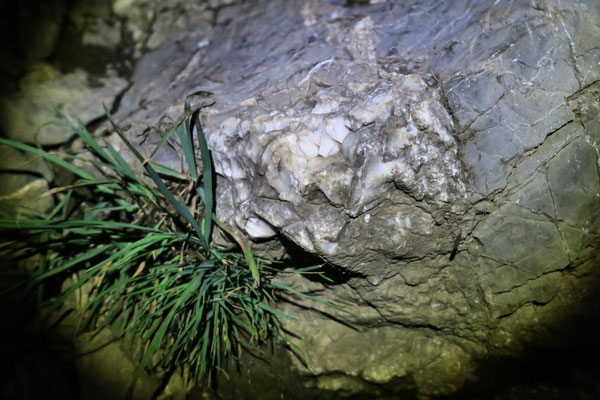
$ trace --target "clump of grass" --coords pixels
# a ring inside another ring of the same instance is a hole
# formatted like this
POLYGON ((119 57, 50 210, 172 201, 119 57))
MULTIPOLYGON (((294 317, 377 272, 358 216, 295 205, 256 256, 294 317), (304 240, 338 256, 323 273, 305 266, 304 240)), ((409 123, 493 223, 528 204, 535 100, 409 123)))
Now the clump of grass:
MULTIPOLYGON (((243 350, 259 353, 258 345, 272 338, 280 340, 304 361, 302 353, 284 332, 279 318, 291 318, 274 308, 278 291, 308 297, 337 308, 332 304, 302 294, 275 280, 278 270, 268 261, 254 257, 248 246, 214 216, 214 187, 211 157, 198 117, 198 110, 192 111, 188 97, 184 113, 163 136, 155 151, 174 134, 178 136, 187 168, 185 174, 153 163, 142 156, 107 112, 112 127, 143 167, 145 178, 139 177, 115 148, 91 135, 80 121, 74 129, 95 157, 90 164, 103 174, 98 179, 70 161, 34 147, 2 138, 0 143, 37 155, 71 172, 78 178, 71 186, 52 189, 62 196, 55 208, 46 214, 21 209, 18 214, 0 219, 0 228, 25 233, 25 240, 13 240, 0 248, 0 254, 22 257, 40 256, 39 268, 35 271, 32 282, 38 284, 77 273, 77 279, 56 297, 59 303, 84 288, 88 299, 80 311, 82 328, 89 330, 99 330, 109 326, 142 344, 144 350, 140 368, 159 368, 167 370, 182 366, 190 380, 204 379, 213 380, 230 358, 236 358, 243 350), (219 229, 231 238, 234 245, 227 247, 215 245, 211 240, 212 229, 219 229), (200 152, 201 165, 197 165, 196 146, 200 152), (81 203, 84 198, 87 205, 73 207, 73 203, 81 203)), ((294 273, 305 273, 313 269, 309 268, 294 273)))

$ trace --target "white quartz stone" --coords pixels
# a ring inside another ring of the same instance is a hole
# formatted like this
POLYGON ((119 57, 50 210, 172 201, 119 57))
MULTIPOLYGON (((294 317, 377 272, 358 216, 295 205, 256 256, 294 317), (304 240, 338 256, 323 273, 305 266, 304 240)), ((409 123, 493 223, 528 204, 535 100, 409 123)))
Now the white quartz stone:
POLYGON ((326 254, 331 255, 335 254, 337 249, 339 245, 337 243, 324 240, 321 244, 321 246, 323 250, 326 254))
POLYGON ((244 229, 247 234, 254 239, 267 238, 273 237, 277 233, 270 225, 263 221, 257 218, 249 218, 246 224, 244 229))
POLYGON ((355 120, 363 125, 368 125, 372 123, 376 120, 377 116, 374 111, 371 110, 362 105, 354 107, 350 112, 350 116, 355 120))
POLYGON ((332 138, 336 140, 337 142, 341 144, 350 132, 346 124, 346 119, 340 116, 336 116, 327 120, 325 128, 325 132, 332 138))
POLYGON ((319 154, 319 146, 312 141, 307 135, 301 135, 298 139, 298 144, 300 149, 307 159, 316 158, 319 154))
POLYGON ((332 98, 326 98, 319 101, 315 106, 311 112, 313 114, 328 114, 336 111, 339 107, 340 103, 336 100, 332 98))
POLYGON ((323 157, 328 157, 332 155, 337 154, 340 150, 340 145, 327 134, 322 134, 319 149, 319 154, 323 157))
POLYGON ((241 122, 239 118, 238 118, 231 117, 226 119, 222 122, 220 127, 221 131, 224 135, 231 136, 235 136, 240 126, 240 122, 241 122))

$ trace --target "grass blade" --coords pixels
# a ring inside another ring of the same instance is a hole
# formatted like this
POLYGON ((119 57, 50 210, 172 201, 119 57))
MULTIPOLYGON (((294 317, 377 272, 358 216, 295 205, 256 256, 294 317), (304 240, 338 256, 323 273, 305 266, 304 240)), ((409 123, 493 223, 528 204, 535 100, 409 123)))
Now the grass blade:
POLYGON ((174 196, 168 189, 156 171, 152 167, 135 148, 116 124, 109 113, 106 114, 110 122, 117 133, 136 157, 142 164, 146 171, 161 193, 182 217, 189 223, 190 223, 198 235, 202 240, 203 245, 206 251, 210 251, 208 243, 204 237, 200 226, 194 218, 186 205, 174 196))
POLYGON ((210 151, 203 131, 199 121, 199 111, 197 110, 192 115, 190 121, 190 126, 189 130, 190 134, 194 132, 194 127, 196 128, 197 136, 202 160, 203 182, 203 199, 205 207, 205 214, 203 230, 204 236, 209 243, 210 241, 213 219, 213 205, 214 200, 213 195, 214 191, 213 184, 213 171, 210 151))
POLYGON ((182 123, 177 129, 178 135, 183 148, 184 158, 188 165, 188 169, 193 182, 197 182, 198 178, 197 165, 196 165, 194 145, 193 142, 193 138, 190 131, 190 127, 187 123, 182 123))
POLYGON ((0 144, 8 145, 17 149, 23 151, 39 156, 65 169, 83 179, 92 181, 95 180, 93 176, 87 173, 79 168, 68 162, 67 162, 60 158, 52 155, 41 149, 12 140, 8 139, 0 138, 0 144))

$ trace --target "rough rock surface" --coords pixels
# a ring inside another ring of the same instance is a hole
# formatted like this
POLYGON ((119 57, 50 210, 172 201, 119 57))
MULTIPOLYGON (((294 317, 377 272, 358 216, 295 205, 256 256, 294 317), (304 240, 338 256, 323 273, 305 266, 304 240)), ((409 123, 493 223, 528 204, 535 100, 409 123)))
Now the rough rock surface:
MULTIPOLYGON (((340 303, 357 316, 335 312, 336 321, 323 316, 333 310, 305 311, 287 326, 297 334, 310 359, 310 371, 295 365, 314 387, 340 394, 368 393, 376 386, 391 396, 403 390, 416 390, 422 397, 454 392, 472 377, 478 358, 517 351, 528 340, 539 340, 558 326, 573 304, 590 299, 598 282, 600 210, 600 3, 593 1, 434 2, 418 1, 353 2, 316 0, 299 2, 276 0, 223 4, 214 11, 214 25, 188 26, 156 41, 156 47, 138 61, 116 117, 132 126, 132 138, 142 145, 155 142, 157 133, 144 129, 181 112, 184 96, 199 89, 214 92, 215 105, 203 109, 202 119, 218 175, 217 215, 255 241, 257 249, 274 256, 285 249, 313 254, 333 266, 336 285, 300 280, 293 283, 340 303)), ((175 144, 158 156, 172 167, 180 163, 175 144)))
POLYGON ((66 74, 62 74, 49 66, 41 66, 31 72, 23 78, 21 90, 0 100, 0 125, 8 138, 43 145, 52 145, 67 142, 74 134, 67 121, 57 115, 55 108, 61 110, 75 124, 74 118, 79 118, 86 124, 104 115, 103 104, 112 104, 113 100, 127 87, 127 82, 123 79, 116 76, 98 78, 90 77, 85 71, 81 70, 66 74))
POLYGON ((47 181, 52 178, 52 173, 46 164, 41 160, 29 154, 24 154, 10 147, 2 145, 0 149, 0 182, 2 182, 0 189, 0 206, 4 209, 20 205, 40 211, 44 211, 53 205, 52 196, 43 196, 49 189, 47 181))

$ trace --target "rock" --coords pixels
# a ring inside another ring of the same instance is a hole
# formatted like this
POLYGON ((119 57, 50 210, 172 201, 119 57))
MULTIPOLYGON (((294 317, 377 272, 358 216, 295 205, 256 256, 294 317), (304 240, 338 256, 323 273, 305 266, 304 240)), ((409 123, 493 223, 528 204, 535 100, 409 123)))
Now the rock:
POLYGON ((318 325, 326 329, 328 335, 315 335, 310 333, 314 328, 307 324, 304 329, 300 328, 296 332, 306 336, 305 347, 309 359, 321 359, 321 363, 311 371, 318 376, 317 385, 324 390, 336 390, 343 393, 355 389, 361 389, 370 384, 382 385, 387 384, 387 390, 399 392, 418 387, 423 395, 436 395, 454 391, 464 377, 473 366, 463 347, 467 343, 453 344, 437 338, 435 334, 409 328, 395 327, 384 327, 372 328, 369 333, 370 341, 363 341, 364 333, 357 331, 351 332, 338 323, 324 319, 318 319, 318 325), (329 354, 325 360, 318 355, 325 351, 329 354), (329 374, 330 371, 344 371, 344 374, 329 374), (348 351, 357 347, 360 342, 361 351, 348 351), (346 381, 350 382, 347 387, 340 384, 346 381))
MULTIPOLYGON (((127 87, 127 81, 115 76, 95 78, 80 70, 74 72, 58 76, 34 85, 28 84, 20 91, 0 100, 0 125, 8 137, 19 141, 44 145, 53 145, 63 143, 69 140, 74 134, 68 123, 58 116, 54 108, 58 109, 70 118, 80 118, 84 124, 88 123, 103 116, 105 112, 103 106, 110 108, 117 95, 127 87)), ((36 81, 25 76, 24 81, 36 81)))
POLYGON ((85 45, 105 47, 111 49, 116 48, 121 42, 121 32, 113 26, 108 25, 107 22, 101 19, 97 19, 89 28, 85 30, 82 36, 82 44, 85 45))
MULTIPOLYGON (((576 290, 582 266, 596 263, 600 248, 600 179, 598 171, 600 146, 600 49, 600 9, 596 1, 566 2, 455 2, 445 5, 424 2, 258 1, 222 5, 215 9, 214 27, 194 26, 169 17, 153 26, 170 26, 151 42, 153 49, 138 61, 116 116, 131 126, 130 137, 148 155, 150 143, 157 143, 158 131, 145 131, 165 117, 175 118, 182 110, 184 96, 200 89, 214 92, 215 105, 201 109, 201 117, 217 174, 217 215, 255 243, 254 250, 268 257, 288 251, 299 265, 306 254, 332 266, 333 284, 296 279, 289 283, 343 305, 352 315, 303 302, 320 313, 296 311, 300 319, 285 324, 310 355, 310 370, 295 362, 298 373, 313 376, 313 387, 350 394, 370 393, 374 387, 396 391, 411 390, 430 396, 455 392, 474 374, 476 359, 496 354, 516 352, 525 342, 537 339, 528 326, 550 327, 553 314, 561 314, 582 297, 576 290), (531 307, 539 311, 540 318, 529 318, 531 307), (333 315, 337 322, 324 318, 321 313, 333 315)), ((159 155, 167 165, 178 165, 180 155, 171 150, 159 155)), ((597 276, 598 270, 586 269, 586 274, 597 276)))
MULTIPOLYGON (((76 346, 79 353, 84 355, 78 359, 77 366, 82 397, 90 400, 112 398, 125 398, 132 386, 135 382, 130 398, 141 400, 151 398, 161 383, 157 378, 144 375, 140 376, 138 382, 134 381, 136 373, 136 365, 120 347, 120 343, 116 341, 110 331, 105 330, 96 335, 86 334, 79 336, 76 346)), ((185 397, 179 395, 171 397, 178 400, 185 397)))
POLYGON ((19 81, 19 89, 25 91, 30 90, 34 90, 36 86, 38 86, 44 83, 60 78, 61 74, 60 71, 50 64, 46 63, 39 63, 31 65, 26 75, 23 76, 19 81))
POLYGON ((219 7, 221 3, 232 3, 227 0, 223 1, 209 2, 204 1, 196 2, 184 2, 177 0, 158 1, 154 0, 115 0, 112 5, 112 10, 115 15, 124 21, 124 28, 133 40, 133 53, 136 58, 140 57, 143 51, 150 49, 155 49, 169 41, 189 39, 200 36, 198 40, 200 43, 205 35, 204 31, 211 29, 211 23, 214 17, 213 9, 219 7), (192 31, 189 26, 196 26, 192 31))
POLYGON ((22 153, 11 147, 2 145, 0 148, 0 180, 3 183, 0 186, 0 204, 4 208, 9 207, 9 209, 20 207, 30 208, 42 212, 47 211, 53 204, 53 200, 52 196, 44 195, 49 191, 48 182, 52 178, 52 174, 48 167, 43 160, 26 153, 22 153))

